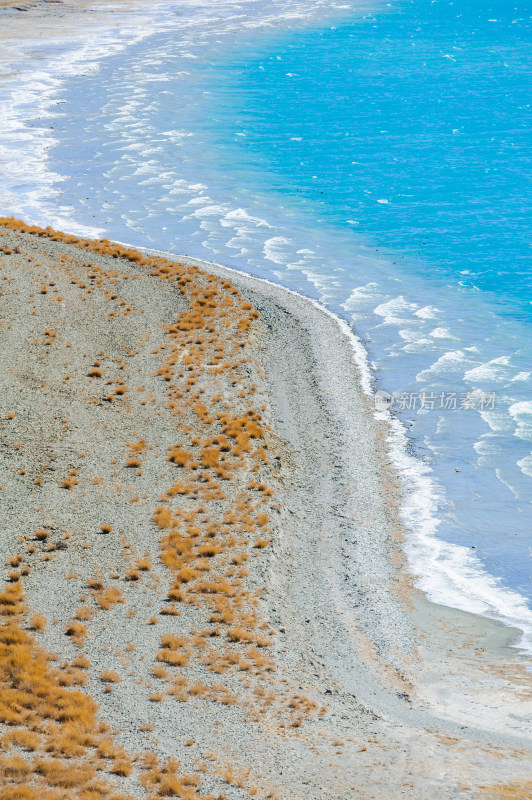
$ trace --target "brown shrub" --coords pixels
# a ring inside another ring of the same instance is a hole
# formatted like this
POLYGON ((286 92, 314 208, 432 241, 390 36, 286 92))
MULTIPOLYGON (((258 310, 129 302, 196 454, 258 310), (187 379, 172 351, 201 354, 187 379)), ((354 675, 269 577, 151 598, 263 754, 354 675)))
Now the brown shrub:
POLYGON ((100 679, 102 682, 113 683, 117 683, 122 680, 121 676, 117 673, 108 669, 103 671, 100 675, 100 679))
POLYGON ((183 448, 178 447, 170 450, 167 460, 172 463, 177 465, 179 467, 185 467, 190 459, 190 454, 186 452, 183 448))
POLYGON ((110 774, 117 775, 121 777, 127 777, 132 774, 133 769, 132 765, 130 761, 125 759, 121 759, 116 761, 115 761, 110 770, 109 769, 110 774))
POLYGON ((2 738, 2 746, 7 747, 13 746, 31 752, 39 748, 40 742, 40 737, 32 731, 23 729, 15 729, 5 733, 2 738))
POLYGON ((176 652, 162 648, 157 654, 157 660, 170 666, 177 666, 182 667, 187 665, 188 661, 188 657, 186 653, 180 652, 176 652))
POLYGON ((124 597, 121 591, 118 587, 112 586, 96 594, 95 599, 99 606, 104 610, 108 610, 117 604, 125 603, 124 597))
POLYGON ((73 638, 75 640, 82 640, 86 637, 88 633, 84 623, 74 621, 69 624, 65 630, 66 635, 73 638))
POLYGON ((31 616, 29 621, 31 629, 35 631, 39 631, 40 632, 45 630, 47 623, 46 617, 38 613, 31 616))

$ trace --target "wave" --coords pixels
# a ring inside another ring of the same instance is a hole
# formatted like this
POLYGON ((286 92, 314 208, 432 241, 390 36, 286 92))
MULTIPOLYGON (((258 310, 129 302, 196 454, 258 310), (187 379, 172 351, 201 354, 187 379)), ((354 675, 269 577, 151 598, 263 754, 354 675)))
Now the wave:
MULTIPOLYGON (((324 0, 266 0, 259 5, 253 0, 221 0, 213 13, 212 3, 196 0, 181 0, 177 10, 174 2, 161 2, 150 4, 129 4, 123 8, 100 9, 84 16, 81 25, 78 17, 65 18, 65 25, 37 39, 10 40, 8 25, 2 43, 2 65, 5 76, 0 84, 0 169, 2 176, 0 191, 0 209, 2 214, 21 216, 35 224, 68 228, 77 235, 95 237, 103 234, 103 228, 80 223, 67 206, 61 206, 61 186, 64 176, 50 168, 49 152, 59 142, 50 121, 57 121, 61 90, 69 79, 97 71, 101 64, 118 53, 160 32, 175 31, 182 43, 181 58, 197 61, 199 54, 193 52, 197 42, 243 30, 276 27, 344 13, 348 10, 366 7, 360 2, 338 5, 324 0)), ((122 110, 121 124, 133 119, 137 100, 133 96, 122 110)), ((181 131, 170 131, 168 135, 179 139, 181 131)), ((187 78, 191 73, 183 70, 180 77, 187 78)), ((372 7, 379 6, 379 0, 373 0, 372 7)))
MULTIPOLYGON (((180 229, 169 242, 177 253, 185 246, 224 260, 230 256, 248 267, 251 274, 269 275, 289 291, 308 287, 321 298, 320 309, 334 317, 351 342, 364 391, 372 398, 375 387, 375 366, 390 380, 397 374, 408 383, 461 379, 474 383, 495 378, 512 383, 525 374, 509 356, 490 358, 476 346, 468 347, 444 299, 430 290, 410 300, 412 277, 375 255, 361 237, 343 240, 335 234, 318 241, 302 216, 277 209, 271 201, 247 190, 226 198, 215 181, 201 165, 201 146, 193 132, 166 122, 158 136, 173 145, 173 154, 190 146, 188 173, 162 166, 156 157, 160 147, 146 146, 144 126, 139 119, 142 90, 124 105, 119 94, 102 129, 105 145, 117 136, 116 161, 98 180, 116 188, 125 180, 122 200, 113 207, 121 231, 136 232, 135 247, 180 229), (324 303, 353 315, 355 325, 370 332, 372 357, 361 338, 324 303), (150 187, 149 201, 133 209, 126 204, 132 175, 135 187, 150 187), (404 359, 402 370, 382 372, 385 352, 404 359), (358 287, 342 279, 342 272, 355 263, 358 287), (418 369, 422 355, 424 368, 418 369)), ((0 157, 6 165, 0 200, 4 213, 22 216, 37 224, 54 226, 82 236, 116 235, 97 223, 89 226, 76 208, 64 201, 65 176, 52 169, 50 154, 60 138, 47 124, 29 125, 27 121, 40 115, 44 121, 60 120, 57 103, 65 80, 97 70, 107 57, 162 30, 179 30, 181 53, 191 68, 175 73, 185 86, 193 70, 190 47, 200 31, 204 43, 214 30, 219 37, 231 30, 278 26, 287 20, 300 21, 331 9, 329 2, 255 3, 250 0, 219 5, 215 17, 205 4, 182 3, 182 17, 176 21, 171 3, 133 11, 125 27, 122 17, 92 32, 88 40, 56 41, 48 63, 28 61, 27 70, 9 84, 13 103, 1 102, 6 127, 0 136, 0 157), (248 17, 225 13, 240 7, 250 12, 248 17), (217 27, 224 13, 224 30, 217 27)), ((445 490, 429 465, 413 455, 403 422, 392 413, 375 411, 386 415, 390 428, 389 450, 405 487, 404 522, 409 532, 406 547, 410 568, 430 600, 497 619, 524 632, 520 645, 532 651, 532 616, 523 597, 489 574, 472 550, 438 538, 445 490)), ((483 410, 477 416, 495 433, 529 442, 530 404, 508 400, 509 409, 483 410)), ((522 452, 514 464, 522 475, 531 475, 532 457, 522 452)), ((493 458, 501 440, 492 440, 489 452, 476 451, 479 458, 493 458)), ((511 480, 497 468, 493 470, 504 485, 517 486, 513 475, 511 480)), ((477 328, 468 341, 483 341, 477 328)), ((142 77, 151 85, 151 73, 145 68, 142 77)), ((480 433, 470 449, 483 439, 480 433)), ((4 86, 2 99, 9 99, 4 86)))
POLYGON ((103 233, 100 228, 79 223, 61 202, 60 185, 64 177, 50 168, 49 152, 58 142, 52 123, 58 119, 58 98, 66 80, 75 76, 85 75, 97 69, 102 60, 116 54, 130 45, 141 41, 159 30, 164 30, 172 13, 167 3, 156 3, 149 11, 139 6, 128 7, 127 13, 113 15, 103 12, 84 16, 82 26, 74 23, 71 28, 48 35, 46 39, 37 39, 38 49, 31 40, 9 42, 8 34, 3 42, 3 66, 12 73, 0 83, 0 116, 2 133, 0 137, 0 160, 2 179, 0 191, 0 207, 3 213, 21 216, 36 224, 45 225, 52 221, 58 227, 68 227, 77 235, 93 237, 103 233))
MULTIPOLYGON (((490 618, 507 626, 521 631, 521 638, 512 646, 532 655, 532 612, 523 596, 504 586, 500 580, 487 572, 476 555, 468 548, 443 541, 436 536, 439 524, 438 513, 442 492, 431 468, 410 452, 409 442, 404 425, 392 412, 375 404, 374 418, 386 422, 389 430, 388 443, 390 455, 405 489, 401 511, 404 523, 409 532, 405 548, 410 570, 417 579, 417 585, 432 602, 490 618)), ((266 278, 252 276, 254 280, 274 286, 303 299, 334 320, 350 343, 362 390, 371 401, 375 401, 376 385, 375 375, 370 365, 367 351, 361 339, 346 321, 317 300, 266 278)), ((230 272, 249 277, 249 273, 215 262, 201 262, 205 266, 222 267, 230 272)), ((170 259, 179 259, 182 255, 150 249, 150 253, 156 253, 170 259)), ((124 241, 119 243, 127 247, 132 246, 124 241)), ((531 402, 526 411, 532 413, 531 402)))

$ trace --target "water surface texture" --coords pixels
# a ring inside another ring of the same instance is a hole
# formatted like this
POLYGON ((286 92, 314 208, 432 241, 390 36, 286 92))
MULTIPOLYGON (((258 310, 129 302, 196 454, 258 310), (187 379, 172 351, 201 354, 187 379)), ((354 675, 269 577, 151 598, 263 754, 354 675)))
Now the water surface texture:
MULTIPOLYGON (((530 69, 527 57, 530 40, 530 10, 524 2, 402 0, 370 12, 347 7, 320 21, 301 14, 257 28, 245 14, 218 28, 208 19, 199 33, 172 26, 100 62, 98 71, 65 82, 54 118, 54 146, 47 154, 57 196, 49 200, 28 191, 27 213, 34 203, 36 221, 50 223, 62 219, 119 240, 218 261, 276 281, 317 298, 352 323, 363 340, 376 384, 396 397, 393 409, 418 460, 416 475, 410 461, 406 476, 413 491, 404 508, 410 531, 406 549, 413 569, 430 598, 502 620, 525 631, 524 645, 532 650, 532 369, 530 235, 530 69)), ((395 441, 395 457, 401 462, 401 449, 395 441)))

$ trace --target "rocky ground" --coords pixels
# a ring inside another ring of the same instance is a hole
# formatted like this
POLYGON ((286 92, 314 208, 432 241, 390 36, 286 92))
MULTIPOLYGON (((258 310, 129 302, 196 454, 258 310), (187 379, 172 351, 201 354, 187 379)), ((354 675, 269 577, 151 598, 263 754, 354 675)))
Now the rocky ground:
POLYGON ((0 233, 1 370, 0 419, 3 592, 0 596, 0 717, 3 749, 0 800, 145 797, 297 799, 530 797, 529 741, 524 730, 490 730, 477 719, 439 713, 414 686, 420 630, 395 590, 403 575, 395 510, 399 490, 383 454, 385 433, 374 423, 359 384, 349 346, 335 322, 305 300, 218 268, 201 270, 187 259, 177 263, 103 242, 89 243, 4 220, 0 233))

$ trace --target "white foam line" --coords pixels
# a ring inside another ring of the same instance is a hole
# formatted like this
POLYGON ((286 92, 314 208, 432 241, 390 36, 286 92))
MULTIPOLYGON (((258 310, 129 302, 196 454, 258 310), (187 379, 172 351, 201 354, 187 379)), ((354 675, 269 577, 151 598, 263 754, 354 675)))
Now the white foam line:
MULTIPOLYGON (((58 34, 53 33, 37 42, 39 51, 33 56, 34 41, 25 40, 17 46, 9 38, 9 26, 2 56, 2 65, 5 72, 13 71, 16 77, 4 79, 0 85, 0 162, 2 173, 2 185, 0 189, 0 205, 2 213, 22 216, 39 225, 52 224, 56 227, 64 227, 66 223, 78 235, 93 237, 102 234, 101 230, 76 223, 72 218, 72 209, 62 208, 61 216, 57 215, 62 175, 52 172, 49 167, 49 151, 58 142, 47 121, 58 116, 57 109, 58 97, 67 79, 97 70, 101 61, 165 28, 165 22, 170 22, 172 3, 162 2, 150 7, 149 15, 142 6, 122 9, 122 13, 105 17, 104 10, 96 16, 92 26, 58 34), (24 70, 17 69, 20 58, 24 59, 24 70), (43 65, 42 52, 46 48, 49 52, 43 65), (39 120, 38 125, 28 126, 30 120, 39 120)), ((78 19, 73 17, 69 20, 74 25, 78 19)))
MULTIPOLYGON (((532 610, 528 607, 526 599, 516 592, 502 586, 499 579, 489 574, 476 556, 466 547, 445 542, 435 536, 439 523, 436 514, 440 492, 429 466, 408 452, 408 440, 403 423, 389 411, 375 409, 374 418, 387 421, 390 432, 388 439, 389 453, 398 471, 404 488, 401 512, 406 529, 410 532, 405 548, 410 568, 416 579, 416 584, 433 602, 490 618, 521 631, 522 637, 513 646, 532 654, 532 610)), ((333 319, 350 343, 364 393, 373 400, 376 381, 369 364, 368 355, 361 338, 355 333, 347 322, 317 300, 280 284, 219 263, 118 242, 125 247, 131 247, 145 253, 159 255, 174 261, 184 258, 204 268, 215 267, 276 288, 310 303, 321 312, 333 319)))
MULTIPOLYGON (((493 618, 525 631, 519 645, 532 652, 532 613, 521 596, 501 586, 497 579, 486 573, 478 559, 466 548, 446 543, 436 538, 435 534, 439 524, 436 514, 439 492, 430 468, 408 452, 408 440, 402 423, 388 411, 375 411, 375 418, 388 420, 390 434, 388 441, 391 456, 405 487, 402 515, 406 527, 411 533, 406 547, 410 568, 418 576, 418 584, 431 600, 493 618)), ((15 183, 24 183, 26 176, 34 186, 37 173, 37 188, 29 194, 26 203, 20 205, 16 193, 8 194, 7 213, 30 217, 30 221, 40 224, 50 224, 62 229, 70 228, 74 235, 99 236, 101 232, 77 225, 71 217, 72 210, 64 207, 61 218, 57 214, 57 202, 50 195, 61 176, 51 174, 48 170, 46 149, 54 142, 48 130, 27 128, 25 122, 29 117, 46 116, 66 78, 95 68, 109 51, 110 40, 116 31, 116 21, 91 35, 84 43, 74 42, 74 49, 56 60, 50 59, 45 73, 30 68, 16 84, 18 89, 25 84, 29 94, 20 94, 15 114, 11 113, 0 144, 7 145, 6 154, 15 172, 15 183), (30 90, 30 81, 39 77, 42 84, 38 94, 30 90), (86 54, 92 46, 93 57, 89 63, 79 57, 80 51, 86 54), (16 174, 21 164, 27 163, 30 157, 32 175, 23 170, 16 174), (21 141, 26 152, 23 160, 18 159, 21 141)), ((218 263, 192 259, 199 264, 216 267, 274 286, 309 302, 333 319, 350 342, 362 389, 368 397, 373 397, 375 381, 362 340, 351 329, 348 323, 318 301, 282 285, 218 263)), ((138 32, 138 23, 141 15, 135 15, 137 31, 120 29, 121 41, 112 40, 115 52, 160 30, 164 24, 160 19, 138 32)), ((276 13, 260 20, 253 14, 246 24, 278 25, 293 15, 282 12, 273 2, 276 13)), ((321 11, 327 11, 327 3, 317 2, 312 11, 299 7, 292 17, 316 16, 321 11)), ((217 18, 207 16, 205 8, 198 4, 200 26, 215 22, 217 18)), ((148 250, 174 260, 180 257, 164 251, 148 250)), ((186 20, 184 26, 199 32, 195 22, 186 20)), ((171 10, 172 3, 160 3, 157 8, 171 10)), ((421 317, 427 309, 419 309, 416 314, 421 317)), ((65 44, 55 39, 51 45, 65 44)))
POLYGON ((362 389, 367 396, 373 397, 373 391, 374 379, 370 370, 365 349, 361 339, 355 334, 346 321, 324 306, 320 301, 315 299, 263 277, 259 277, 235 268, 213 261, 207 261, 190 257, 183 254, 179 255, 150 248, 145 248, 127 243, 116 241, 121 246, 138 250, 145 253, 159 255, 173 261, 178 261, 183 258, 197 263, 206 267, 216 267, 236 274, 246 278, 261 282, 276 288, 309 302, 322 312, 333 318, 342 331, 349 339, 353 352, 354 360, 359 370, 362 389))
POLYGON ((0 82, 0 213, 22 217, 35 224, 63 228, 67 225, 78 235, 93 238, 103 235, 103 229, 79 224, 74 218, 74 208, 64 206, 59 217, 57 209, 65 176, 50 170, 50 150, 59 142, 49 123, 50 117, 57 117, 58 97, 67 79, 99 70, 100 62, 157 33, 173 31, 179 38, 183 57, 198 58, 194 51, 201 45, 203 59, 205 45, 239 32, 245 36, 248 30, 271 29, 343 16, 348 9, 361 15, 371 6, 374 11, 384 4, 383 0, 353 0, 344 6, 331 6, 330 0, 217 0, 215 11, 209 0, 163 0, 149 7, 141 3, 123 7, 103 6, 92 15, 85 16, 81 26, 79 16, 65 14, 64 21, 69 30, 52 30, 39 39, 10 39, 8 23, 0 56, 2 70, 7 77, 0 82))

